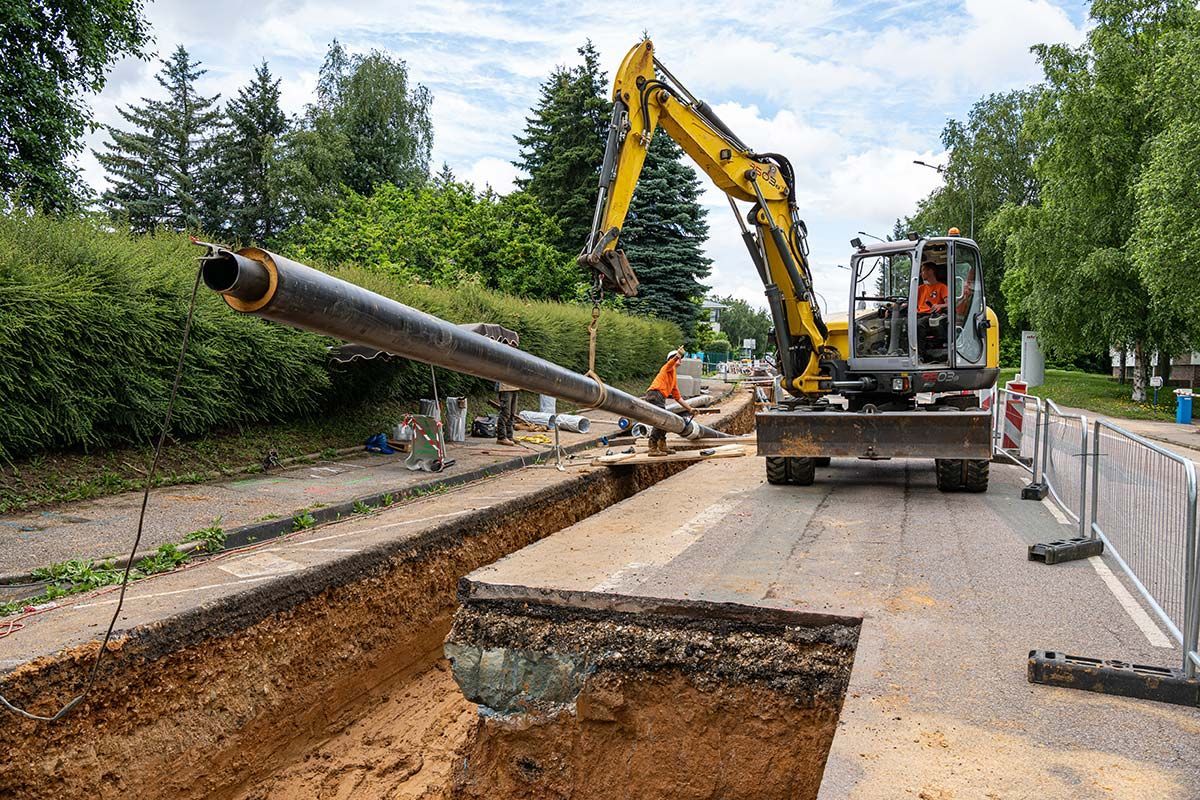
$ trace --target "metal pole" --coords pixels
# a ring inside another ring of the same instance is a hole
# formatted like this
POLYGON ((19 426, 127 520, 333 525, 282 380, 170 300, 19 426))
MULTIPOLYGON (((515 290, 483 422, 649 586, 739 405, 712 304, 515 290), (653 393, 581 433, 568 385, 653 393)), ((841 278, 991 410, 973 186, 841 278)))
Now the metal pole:
POLYGON ((1088 449, 1087 445, 1088 435, 1088 423, 1085 415, 1080 415, 1081 436, 1080 471, 1079 526, 1079 538, 1085 538, 1087 531, 1087 511, 1086 507, 1087 485, 1087 471, 1088 449))
POLYGON ((208 244, 209 251, 203 259, 202 272, 206 286, 222 294, 230 307, 236 310, 460 372, 519 386, 523 389, 606 410, 690 438, 724 438, 728 434, 700 425, 597 381, 309 267, 258 248, 244 248, 236 252, 208 244))
POLYGON ((1196 676, 1196 666, 1190 654, 1197 652, 1200 638, 1200 566, 1197 562, 1200 549, 1197 526, 1197 480, 1193 463, 1189 460, 1183 462, 1187 484, 1185 565, 1185 615, 1183 635, 1183 667, 1186 677, 1191 678, 1196 676))
POLYGON ((1091 539, 1095 539, 1097 534, 1099 482, 1099 468, 1101 433, 1101 421, 1097 420, 1094 424, 1092 435, 1092 498, 1089 530, 1091 539))

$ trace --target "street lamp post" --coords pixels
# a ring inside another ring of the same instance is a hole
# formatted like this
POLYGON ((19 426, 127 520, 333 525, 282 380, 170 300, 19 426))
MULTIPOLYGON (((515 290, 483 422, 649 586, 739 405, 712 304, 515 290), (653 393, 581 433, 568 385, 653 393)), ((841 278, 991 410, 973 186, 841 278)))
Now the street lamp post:
MULTIPOLYGON (((974 240, 974 227, 975 209, 973 187, 969 180, 967 185, 970 208, 970 238, 974 240)), ((933 165, 920 160, 913 160, 914 164, 923 166, 934 170, 945 177, 947 169, 945 165, 933 165)))

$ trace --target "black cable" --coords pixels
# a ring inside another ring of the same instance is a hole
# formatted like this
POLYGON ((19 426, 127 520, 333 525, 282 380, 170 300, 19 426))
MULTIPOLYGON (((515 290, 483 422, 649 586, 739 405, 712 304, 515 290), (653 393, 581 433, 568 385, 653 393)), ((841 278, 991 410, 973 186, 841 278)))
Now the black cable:
POLYGON ((181 380, 202 272, 198 268, 189 304, 176 371, 164 419, 143 493, 136 534, 124 571, 118 601, 83 690, 80 694, 65 704, 58 712, 51 716, 44 716, 31 713, 14 705, 0 694, 0 705, 16 715, 35 721, 54 722, 63 718, 87 696, 95 682, 99 668, 107 651, 107 647, 122 609, 134 560, 142 536, 149 495, 152 488, 169 428, 181 380))

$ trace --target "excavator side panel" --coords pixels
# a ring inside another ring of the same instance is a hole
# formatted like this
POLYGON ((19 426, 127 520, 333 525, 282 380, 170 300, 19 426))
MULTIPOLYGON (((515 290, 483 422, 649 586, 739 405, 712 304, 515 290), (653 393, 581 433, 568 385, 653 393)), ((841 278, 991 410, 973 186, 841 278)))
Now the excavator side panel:
POLYGON ((756 415, 758 456, 827 457, 989 459, 992 454, 992 419, 990 411, 977 409, 957 412, 914 411, 869 413, 798 411, 764 411, 756 415))

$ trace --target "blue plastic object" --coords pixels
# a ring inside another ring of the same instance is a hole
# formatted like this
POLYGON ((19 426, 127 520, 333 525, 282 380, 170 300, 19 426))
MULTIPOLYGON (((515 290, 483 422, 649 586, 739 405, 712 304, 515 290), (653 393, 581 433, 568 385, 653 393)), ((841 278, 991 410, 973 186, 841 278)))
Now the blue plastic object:
POLYGON ((1176 404, 1176 422, 1179 424, 1191 424, 1192 420, 1192 415, 1193 395, 1177 395, 1176 404))
POLYGON ((368 452, 384 454, 393 454, 396 452, 388 443, 386 433, 379 433, 368 438, 365 443, 365 448, 368 452))

